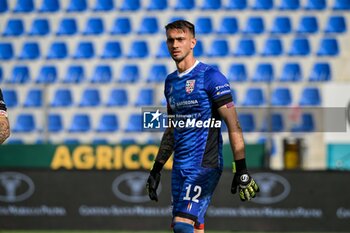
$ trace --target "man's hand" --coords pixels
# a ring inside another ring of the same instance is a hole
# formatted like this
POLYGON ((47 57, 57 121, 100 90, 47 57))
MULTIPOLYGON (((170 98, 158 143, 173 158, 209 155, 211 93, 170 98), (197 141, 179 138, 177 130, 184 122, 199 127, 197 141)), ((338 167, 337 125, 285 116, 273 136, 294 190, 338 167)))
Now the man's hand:
POLYGON ((241 201, 245 201, 255 197, 257 192, 259 192, 259 188, 257 184, 247 171, 245 171, 247 170, 235 173, 232 183, 231 188, 231 193, 235 194, 237 192, 237 188, 239 188, 239 194, 241 201))
POLYGON ((153 200, 157 202, 158 200, 157 191, 156 193, 159 184, 160 182, 161 174, 156 172, 156 173, 151 172, 148 178, 146 186, 150 199, 153 200))

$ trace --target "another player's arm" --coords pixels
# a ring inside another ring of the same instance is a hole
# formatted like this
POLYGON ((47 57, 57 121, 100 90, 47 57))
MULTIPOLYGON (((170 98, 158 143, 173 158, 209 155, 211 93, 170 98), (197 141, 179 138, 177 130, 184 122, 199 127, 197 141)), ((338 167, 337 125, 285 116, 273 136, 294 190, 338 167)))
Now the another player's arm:
POLYGON ((4 102, 2 93, 0 88, 0 144, 2 144, 10 135, 10 125, 7 116, 7 110, 5 102, 4 102))
MULTIPOLYGON (((9 122, 7 117, 3 115, 0 115, 0 144, 2 144, 10 135, 10 129, 9 122)), ((1 109, 0 111, 2 111, 1 109)))

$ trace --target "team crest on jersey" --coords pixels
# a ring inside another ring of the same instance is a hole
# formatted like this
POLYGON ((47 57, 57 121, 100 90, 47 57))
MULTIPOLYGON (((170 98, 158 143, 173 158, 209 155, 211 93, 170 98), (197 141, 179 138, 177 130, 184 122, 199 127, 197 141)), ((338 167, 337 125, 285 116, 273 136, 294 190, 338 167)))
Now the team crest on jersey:
POLYGON ((189 94, 193 92, 195 84, 195 80, 187 80, 186 83, 186 93, 189 94))

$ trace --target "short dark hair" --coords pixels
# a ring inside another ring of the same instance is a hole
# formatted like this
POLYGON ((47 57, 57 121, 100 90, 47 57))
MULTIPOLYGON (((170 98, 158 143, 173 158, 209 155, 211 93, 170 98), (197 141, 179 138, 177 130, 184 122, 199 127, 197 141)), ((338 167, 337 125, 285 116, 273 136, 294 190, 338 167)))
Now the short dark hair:
POLYGON ((177 20, 170 23, 165 26, 166 31, 168 31, 170 29, 178 29, 185 30, 187 28, 193 35, 194 38, 195 36, 195 26, 191 23, 189 21, 183 20, 177 20))

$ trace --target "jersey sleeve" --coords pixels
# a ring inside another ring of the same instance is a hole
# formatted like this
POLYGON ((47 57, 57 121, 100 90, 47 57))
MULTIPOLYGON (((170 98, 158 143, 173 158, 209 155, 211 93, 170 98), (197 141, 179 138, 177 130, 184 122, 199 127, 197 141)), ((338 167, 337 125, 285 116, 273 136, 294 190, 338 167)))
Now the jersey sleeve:
POLYGON ((230 85, 227 79, 222 73, 217 70, 213 68, 211 68, 205 72, 205 87, 209 97, 212 101, 215 108, 218 108, 233 101, 230 85))
POLYGON ((4 101, 3 96, 1 89, 0 90, 0 111, 7 111, 6 105, 4 101))

